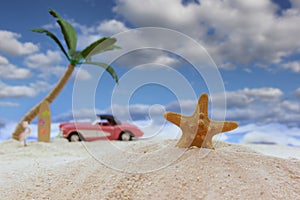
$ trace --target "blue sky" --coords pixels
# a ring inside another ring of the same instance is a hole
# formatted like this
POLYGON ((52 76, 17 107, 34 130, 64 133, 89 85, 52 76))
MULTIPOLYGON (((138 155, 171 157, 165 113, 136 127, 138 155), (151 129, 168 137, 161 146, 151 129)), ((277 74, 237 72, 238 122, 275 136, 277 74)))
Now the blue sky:
POLYGON ((299 146, 300 126, 300 45, 299 41, 300 27, 296 25, 300 23, 300 3, 296 0, 285 1, 281 0, 229 1, 212 0, 192 1, 168 0, 147 1, 131 0, 100 1, 92 0, 57 0, 47 1, 29 0, 25 1, 5 0, 1 2, 0 39, 0 125, 4 126, 17 121, 47 94, 60 77, 68 63, 54 43, 46 36, 30 32, 30 28, 43 27, 55 33, 61 38, 60 32, 53 19, 48 13, 48 8, 53 8, 73 24, 78 32, 79 49, 100 37, 107 36, 115 36, 122 49, 118 52, 111 52, 98 57, 99 61, 111 62, 122 82, 117 86, 109 75, 89 66, 81 66, 51 106, 52 120, 57 123, 70 120, 74 114, 80 119, 90 118, 94 112, 113 112, 121 118, 129 119, 124 110, 129 109, 131 118, 138 121, 152 118, 156 121, 163 121, 162 114, 164 110, 181 111, 186 114, 193 112, 196 99, 202 92, 210 93, 214 105, 214 115, 217 119, 225 109, 217 104, 226 100, 226 119, 238 121, 242 128, 234 132, 253 142, 251 134, 259 141, 272 126, 274 130, 282 130, 282 139, 299 146), (152 34, 153 29, 141 29, 142 34, 137 34, 133 29, 142 27, 161 27, 166 29, 158 29, 152 34), (193 49, 192 40, 203 46, 205 51, 193 49), (223 85, 218 85, 218 89, 211 91, 214 80, 216 85, 222 80, 223 85), (204 67, 204 74, 197 74, 197 67, 204 67), (212 70, 214 74, 209 77, 205 77, 206 70, 212 70), (95 82, 100 76, 100 82, 95 82), (114 60, 116 55, 121 56, 114 60), (193 60, 197 66, 192 65, 193 60), (161 31, 160 35, 154 34, 161 31), (181 40, 177 40, 180 34, 181 40))

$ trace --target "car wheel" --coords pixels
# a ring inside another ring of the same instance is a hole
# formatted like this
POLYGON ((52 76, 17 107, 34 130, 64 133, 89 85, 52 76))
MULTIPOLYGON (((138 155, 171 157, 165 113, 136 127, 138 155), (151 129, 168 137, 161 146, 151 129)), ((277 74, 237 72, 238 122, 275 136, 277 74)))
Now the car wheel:
POLYGON ((74 133, 70 135, 72 136, 69 137, 69 141, 72 142, 77 142, 81 141, 80 137, 78 133, 74 133))
POLYGON ((120 140, 125 141, 130 141, 132 138, 132 136, 130 132, 123 132, 120 136, 120 140))

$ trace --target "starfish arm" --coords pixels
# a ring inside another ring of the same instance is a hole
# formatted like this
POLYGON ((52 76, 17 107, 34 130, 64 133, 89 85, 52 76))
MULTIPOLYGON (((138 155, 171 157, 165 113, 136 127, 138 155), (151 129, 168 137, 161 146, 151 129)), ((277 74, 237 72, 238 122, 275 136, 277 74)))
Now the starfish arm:
POLYGON ((208 104, 209 100, 208 99, 208 95, 204 93, 204 94, 201 95, 198 101, 197 107, 194 114, 198 113, 197 114, 203 113, 206 116, 208 116, 208 104))
POLYGON ((214 132, 218 132, 218 133, 230 131, 238 127, 238 123, 234 122, 220 121, 211 121, 210 124, 211 130, 214 132))
POLYGON ((182 115, 178 114, 179 113, 169 112, 165 112, 164 116, 166 120, 167 120, 175 124, 179 127, 180 127, 180 126, 182 115))
POLYGON ((199 119, 198 122, 198 129, 199 131, 202 130, 206 132, 208 131, 209 127, 208 125, 210 124, 204 123, 206 122, 202 119, 199 119))

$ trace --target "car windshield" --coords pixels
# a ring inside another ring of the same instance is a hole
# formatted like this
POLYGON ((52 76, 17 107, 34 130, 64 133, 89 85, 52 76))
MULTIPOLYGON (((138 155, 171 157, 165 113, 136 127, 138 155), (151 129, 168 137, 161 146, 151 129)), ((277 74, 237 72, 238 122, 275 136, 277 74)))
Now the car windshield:
POLYGON ((121 120, 120 122, 119 120, 115 118, 116 119, 114 119, 116 124, 119 125, 121 124, 121 120))
POLYGON ((109 123, 111 125, 120 125, 121 123, 119 120, 110 115, 101 115, 97 116, 101 119, 100 120, 99 122, 109 123))

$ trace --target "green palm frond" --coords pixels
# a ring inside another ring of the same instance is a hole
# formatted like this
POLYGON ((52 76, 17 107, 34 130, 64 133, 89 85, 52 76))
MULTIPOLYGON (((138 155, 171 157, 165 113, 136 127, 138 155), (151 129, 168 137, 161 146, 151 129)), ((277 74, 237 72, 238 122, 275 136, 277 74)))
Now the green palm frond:
POLYGON ((49 9, 49 13, 54 17, 57 18, 62 19, 62 18, 57 12, 52 9, 49 9))
POLYGON ((73 26, 68 22, 62 19, 62 18, 57 12, 52 9, 50 9, 49 12, 52 16, 58 19, 57 22, 58 23, 60 27, 65 40, 69 51, 75 51, 76 49, 77 39, 77 35, 75 30, 73 26))
POLYGON ((104 41, 108 39, 107 37, 103 37, 87 46, 84 50, 81 51, 82 56, 85 58, 91 53, 94 49, 95 48, 104 41))
POLYGON ((114 69, 109 65, 104 63, 99 62, 95 62, 87 61, 81 64, 87 64, 99 66, 104 68, 112 77, 115 81, 117 84, 118 82, 118 77, 114 69))
POLYGON ((97 51, 96 54, 102 53, 108 51, 109 51, 117 49, 121 49, 121 47, 116 45, 112 45, 104 49, 97 51))
POLYGON ((34 28, 36 29, 31 29, 32 32, 43 33, 44 33, 56 42, 56 43, 60 48, 64 54, 67 58, 69 61, 70 59, 70 58, 68 54, 61 43, 55 35, 49 31, 45 29, 41 28, 34 28))
POLYGON ((90 57, 103 52, 115 49, 119 49, 121 48, 113 44, 117 41, 115 38, 108 38, 104 37, 94 42, 88 46, 81 52, 82 56, 86 59, 89 59, 90 57))

